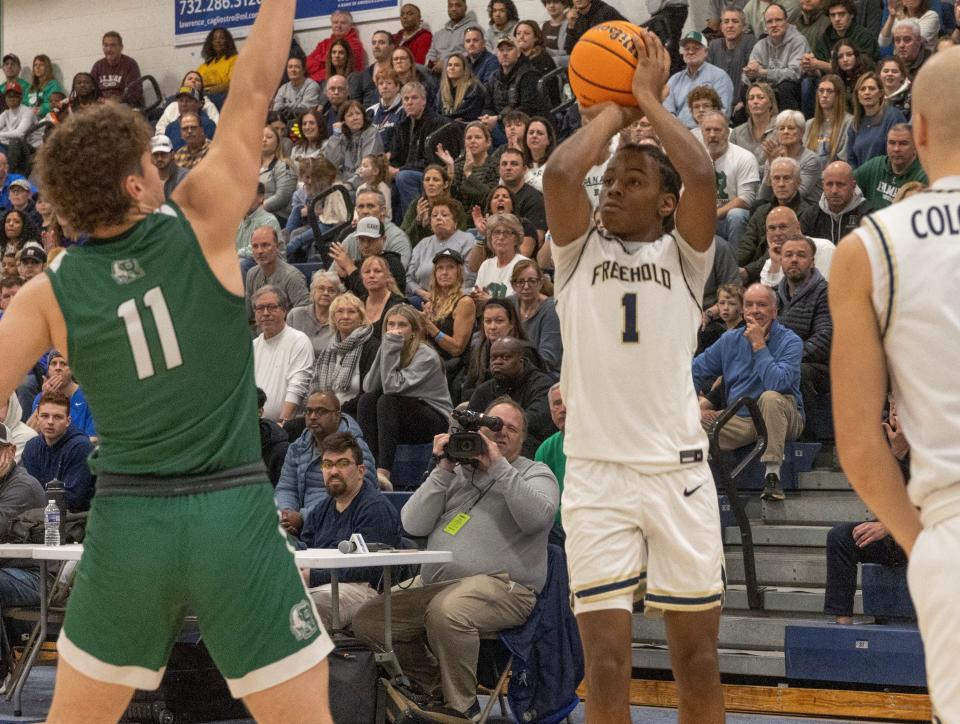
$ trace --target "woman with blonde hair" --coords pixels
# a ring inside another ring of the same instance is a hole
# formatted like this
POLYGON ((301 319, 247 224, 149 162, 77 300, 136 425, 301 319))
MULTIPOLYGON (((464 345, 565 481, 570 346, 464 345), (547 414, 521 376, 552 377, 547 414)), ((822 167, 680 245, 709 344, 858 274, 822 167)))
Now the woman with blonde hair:
POLYGON ((382 342, 375 359, 363 382, 366 392, 359 398, 358 421, 377 464, 377 475, 383 489, 393 489, 390 481, 397 445, 402 444, 422 444, 432 442, 435 435, 446 432, 452 404, 441 360, 436 351, 425 342, 421 314, 410 305, 404 304, 392 308, 385 316, 382 342))
POLYGON ((733 129, 730 134, 729 142, 753 152, 761 169, 768 158, 763 143, 776 135, 776 117, 779 111, 775 93, 771 86, 764 82, 754 82, 748 85, 745 96, 745 102, 748 120, 733 129))
POLYGON ((435 99, 435 108, 439 114, 453 120, 468 122, 477 120, 482 113, 486 102, 486 92, 481 82, 474 76, 471 65, 461 53, 452 53, 445 59, 439 83, 439 90, 435 99))
POLYGON ((263 208, 277 216, 281 226, 285 225, 291 212, 291 201, 297 186, 297 175, 292 163, 287 157, 282 145, 280 134, 270 124, 263 128, 259 182, 264 183, 265 193, 263 208))
POLYGON ((845 85, 839 75, 829 74, 820 79, 816 92, 816 103, 814 117, 806 121, 803 142, 805 147, 818 155, 823 166, 837 160, 846 160, 847 130, 853 118, 847 110, 845 85))
POLYGON ((363 380, 373 364, 380 342, 366 316, 364 303, 352 293, 346 292, 336 297, 330 305, 328 315, 333 333, 333 339, 329 346, 316 356, 310 389, 333 390, 341 403, 341 411, 355 416, 360 395, 363 391, 363 380))
POLYGON ((442 360, 447 364, 448 376, 460 367, 455 362, 465 357, 469 349, 476 316, 476 306, 471 296, 464 293, 464 260, 459 253, 451 249, 443 249, 434 256, 431 286, 431 300, 424 303, 421 315, 426 336, 432 339, 442 360))
POLYGON ((361 280, 366 294, 364 302, 367 321, 374 326, 374 333, 378 336, 382 335, 381 321, 388 310, 392 307, 404 302, 403 298, 385 257, 375 255, 365 258, 360 267, 361 280))
POLYGON ((501 298, 515 295, 510 282, 513 270, 517 263, 528 258, 520 253, 520 247, 524 237, 523 227, 520 221, 514 214, 503 213, 490 215, 485 222, 487 240, 493 252, 492 256, 481 263, 478 269, 475 288, 472 295, 475 302, 481 305, 493 297, 501 298))

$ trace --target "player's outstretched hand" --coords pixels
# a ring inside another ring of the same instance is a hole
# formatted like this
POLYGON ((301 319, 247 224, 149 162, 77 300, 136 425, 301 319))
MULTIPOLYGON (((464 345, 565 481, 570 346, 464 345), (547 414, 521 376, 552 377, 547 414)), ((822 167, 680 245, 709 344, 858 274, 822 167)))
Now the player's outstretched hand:
POLYGON ((632 88, 633 94, 640 101, 642 96, 651 97, 662 102, 667 92, 667 80, 669 79, 670 57, 659 38, 653 33, 641 29, 642 35, 634 38, 638 49, 638 60, 633 79, 632 88))

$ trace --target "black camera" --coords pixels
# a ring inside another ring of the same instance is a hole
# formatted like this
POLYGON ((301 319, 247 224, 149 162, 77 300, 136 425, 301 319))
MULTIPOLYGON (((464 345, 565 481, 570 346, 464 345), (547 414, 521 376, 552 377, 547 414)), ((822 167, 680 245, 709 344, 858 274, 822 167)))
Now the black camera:
POLYGON ((495 432, 502 429, 502 420, 498 417, 487 416, 471 410, 454 410, 451 415, 461 428, 452 432, 444 451, 445 457, 457 463, 473 463, 482 455, 486 448, 484 441, 478 430, 485 427, 495 432))

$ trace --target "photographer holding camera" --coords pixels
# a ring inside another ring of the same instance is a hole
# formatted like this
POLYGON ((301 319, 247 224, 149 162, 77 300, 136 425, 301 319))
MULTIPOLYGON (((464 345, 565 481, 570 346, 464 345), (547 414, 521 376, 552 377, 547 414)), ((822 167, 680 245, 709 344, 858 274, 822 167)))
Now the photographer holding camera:
MULTIPOLYGON (((469 717, 480 711, 476 698, 476 665, 481 635, 521 625, 531 613, 547 574, 547 540, 559 501, 559 487, 548 467, 519 455, 527 431, 524 411, 507 396, 493 401, 483 414, 499 418, 499 431, 493 432, 488 425, 498 426, 497 421, 457 417, 464 428, 487 424, 479 434, 484 449, 466 461, 470 446, 462 432, 456 434, 453 452, 450 433, 435 436, 433 452, 440 462, 400 512, 404 529, 413 536, 427 536, 427 550, 451 550, 452 563, 422 566, 420 575, 392 595, 393 645, 405 674, 422 694, 440 699, 445 707, 469 717), (450 459, 451 451, 464 462, 450 459)), ((356 613, 353 622, 354 634, 375 646, 383 647, 383 596, 367 603, 356 613)))

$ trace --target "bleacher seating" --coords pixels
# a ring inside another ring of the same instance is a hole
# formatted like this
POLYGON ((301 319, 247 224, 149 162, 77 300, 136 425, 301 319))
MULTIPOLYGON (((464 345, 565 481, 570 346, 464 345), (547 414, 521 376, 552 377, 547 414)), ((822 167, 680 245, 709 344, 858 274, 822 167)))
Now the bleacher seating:
POLYGON ((826 624, 787 625, 785 633, 786 678, 794 681, 842 682, 846 683, 908 687, 924 687, 926 682, 923 649, 918 628, 912 625, 846 625, 826 624))
POLYGON ((863 593, 863 602, 864 614, 882 619, 903 619, 916 620, 916 615, 908 588, 905 567, 893 567, 875 564, 864 564, 861 569, 861 585, 863 593))
MULTIPOLYGON (((786 442, 784 450, 784 458, 781 468, 780 477, 783 490, 797 490, 800 473, 812 471, 816 457, 822 447, 822 443, 798 442, 786 442)), ((764 465, 757 459, 742 472, 737 481, 738 490, 762 490, 764 484, 765 470, 764 465)), ((733 451, 733 465, 737 464, 752 450, 752 445, 733 451)), ((714 478, 720 488, 721 480, 715 468, 715 463, 711 461, 711 466, 714 470, 714 478)))

